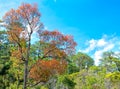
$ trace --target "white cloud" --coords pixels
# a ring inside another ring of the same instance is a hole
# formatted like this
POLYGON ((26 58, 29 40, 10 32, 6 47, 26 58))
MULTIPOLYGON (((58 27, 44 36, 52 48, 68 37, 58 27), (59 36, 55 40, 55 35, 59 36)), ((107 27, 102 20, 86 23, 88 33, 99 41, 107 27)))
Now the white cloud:
POLYGON ((93 51, 95 48, 100 47, 104 47, 107 43, 104 36, 102 38, 97 40, 93 39, 92 39, 86 43, 89 45, 83 52, 88 53, 91 51, 93 51))
POLYGON ((93 40, 88 41, 89 45, 90 46, 83 51, 83 52, 87 53, 93 50, 94 50, 94 49, 96 46, 96 40, 92 39, 93 40))
POLYGON ((98 65, 99 63, 99 59, 103 58, 102 57, 102 55, 104 52, 112 50, 114 48, 114 44, 110 43, 108 46, 108 44, 102 49, 95 51, 94 56, 95 61, 95 65, 98 65))
POLYGON ((107 43, 103 37, 102 39, 98 40, 97 45, 99 47, 101 47, 107 44, 107 43))
POLYGON ((102 38, 98 39, 92 39, 88 41, 87 42, 88 47, 87 47, 84 49, 80 49, 81 52, 84 52, 89 54, 89 53, 93 55, 91 55, 95 60, 95 64, 98 65, 99 63, 99 59, 103 58, 102 57, 102 54, 107 51, 115 51, 115 52, 119 50, 120 43, 119 42, 119 38, 114 36, 111 37, 111 36, 104 35, 102 38))

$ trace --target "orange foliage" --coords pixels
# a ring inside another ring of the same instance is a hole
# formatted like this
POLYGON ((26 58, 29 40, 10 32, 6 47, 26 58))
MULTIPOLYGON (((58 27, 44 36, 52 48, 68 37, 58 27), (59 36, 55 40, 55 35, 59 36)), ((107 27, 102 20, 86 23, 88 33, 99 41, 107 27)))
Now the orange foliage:
MULTIPOLYGON (((25 50, 26 50, 30 51, 30 47, 31 36, 34 30, 40 30, 40 29, 42 25, 42 23, 40 21, 41 14, 39 12, 36 4, 32 4, 22 3, 23 4, 16 9, 12 9, 6 13, 4 17, 3 18, 4 22, 6 23, 6 27, 8 30, 8 32, 9 40, 14 43, 17 44, 18 49, 17 49, 12 53, 14 57, 16 53, 17 54, 16 56, 17 58, 21 56, 22 58, 23 59, 29 59, 27 58, 25 58, 25 50), (29 46, 27 46, 28 44, 29 46)), ((26 57, 29 57, 27 56, 29 53, 29 51, 26 55, 26 57)), ((24 61, 26 60, 24 60, 22 60, 24 61)))
POLYGON ((49 78, 57 74, 61 74, 64 73, 67 67, 67 64, 64 60, 60 61, 54 59, 52 60, 38 60, 38 62, 31 68, 29 77, 33 79, 37 82, 46 82, 50 79, 49 78))
POLYGON ((14 22, 18 22, 22 24, 23 24, 23 26, 27 25, 31 25, 31 28, 35 28, 37 24, 38 26, 38 24, 41 25, 39 23, 41 14, 39 12, 37 8, 37 5, 36 4, 30 5, 32 4, 23 3, 22 5, 17 8, 19 9, 14 10, 16 9, 11 9, 11 10, 7 12, 3 18, 6 23, 9 24, 13 23, 14 22))
POLYGON ((19 23, 11 23, 9 29, 11 29, 7 32, 9 36, 9 40, 12 42, 16 42, 14 43, 18 42, 19 44, 20 40, 20 34, 21 34, 23 29, 21 28, 23 27, 20 27, 19 23))
POLYGON ((40 23, 40 18, 41 14, 39 12, 37 8, 37 5, 35 4, 31 5, 26 3, 23 3, 22 5, 17 8, 19 9, 14 10, 16 9, 11 9, 11 10, 7 12, 3 18, 3 19, 6 23, 8 25, 6 25, 8 29, 8 31, 9 37, 12 42, 19 42, 17 41, 21 38, 27 39, 28 40, 33 32, 33 30, 39 30, 42 25, 41 21, 40 23))
POLYGON ((17 58, 18 59, 22 59, 22 55, 25 55, 26 53, 26 49, 24 48, 22 48, 22 52, 20 52, 19 48, 18 50, 14 50, 11 55, 13 57, 17 58))

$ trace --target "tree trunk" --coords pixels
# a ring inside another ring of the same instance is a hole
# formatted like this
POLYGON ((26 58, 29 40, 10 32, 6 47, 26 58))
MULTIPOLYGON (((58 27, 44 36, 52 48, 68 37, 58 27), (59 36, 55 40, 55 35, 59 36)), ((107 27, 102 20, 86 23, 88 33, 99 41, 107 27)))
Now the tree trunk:
POLYGON ((24 69, 25 67, 24 72, 24 80, 23 89, 27 89, 27 81, 28 69, 28 60, 26 60, 24 64, 24 69))
POLYGON ((32 32, 29 36, 28 45, 26 56, 26 59, 24 65, 24 80, 23 89, 27 89, 27 85, 28 75, 28 63, 30 51, 31 41, 31 36, 32 32))

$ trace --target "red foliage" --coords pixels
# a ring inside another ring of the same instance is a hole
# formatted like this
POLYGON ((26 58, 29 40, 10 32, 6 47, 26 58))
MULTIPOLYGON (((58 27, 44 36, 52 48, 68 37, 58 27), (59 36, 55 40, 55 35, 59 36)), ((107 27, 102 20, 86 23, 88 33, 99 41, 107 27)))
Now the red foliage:
POLYGON ((52 60, 38 60, 38 62, 31 68, 29 77, 33 79, 37 82, 46 82, 50 79, 49 78, 57 74, 61 74, 64 73, 67 67, 67 64, 64 60, 60 61, 54 59, 52 60))
POLYGON ((43 49, 45 57, 47 55, 54 57, 53 58, 59 57, 57 58, 62 58, 63 56, 63 58, 67 55, 74 53, 76 44, 76 42, 74 42, 73 37, 70 35, 65 35, 57 31, 51 31, 43 30, 45 31, 40 31, 39 34, 41 44, 42 43, 46 43, 49 45, 43 49))

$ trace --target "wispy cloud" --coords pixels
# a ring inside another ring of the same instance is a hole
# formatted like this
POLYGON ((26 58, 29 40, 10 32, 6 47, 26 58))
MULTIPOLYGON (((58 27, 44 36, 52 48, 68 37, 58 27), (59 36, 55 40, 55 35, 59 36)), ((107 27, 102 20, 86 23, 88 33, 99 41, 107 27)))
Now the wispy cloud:
POLYGON ((86 45, 89 46, 84 49, 82 49, 78 50, 85 53, 89 53, 87 54, 91 53, 93 55, 91 55, 95 60, 95 64, 98 65, 99 63, 99 59, 103 58, 102 57, 103 52, 110 51, 116 51, 114 52, 118 51, 120 45, 119 41, 119 37, 113 36, 111 36, 103 35, 103 37, 99 39, 92 39, 88 41, 87 41, 86 45))
POLYGON ((89 46, 83 50, 80 50, 86 53, 90 53, 88 52, 92 51, 98 47, 101 47, 99 48, 106 46, 104 45, 108 45, 107 44, 105 37, 106 38, 105 34, 101 39, 97 39, 96 41, 96 39, 92 39, 86 42, 86 46, 87 45, 89 46))

